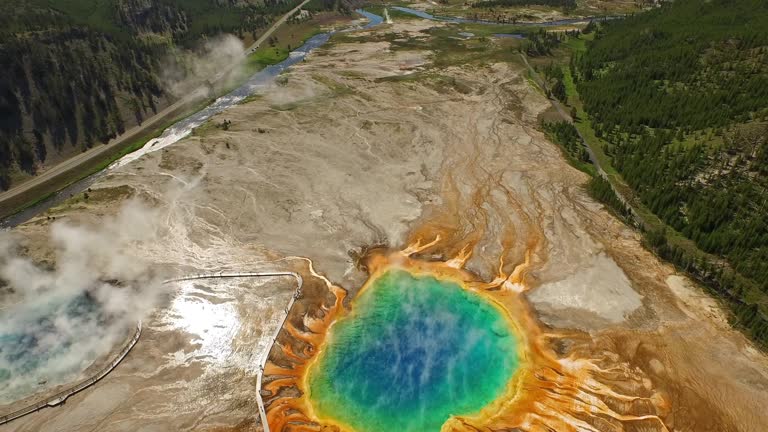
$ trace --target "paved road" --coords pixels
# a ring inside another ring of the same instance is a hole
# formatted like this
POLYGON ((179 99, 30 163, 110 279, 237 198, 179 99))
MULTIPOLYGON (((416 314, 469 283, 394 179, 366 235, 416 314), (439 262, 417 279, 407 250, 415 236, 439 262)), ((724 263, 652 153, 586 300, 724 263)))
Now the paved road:
POLYGON ((0 193, 0 203, 15 197, 54 178, 59 175, 74 169, 87 162, 98 158, 106 152, 125 142, 136 138, 165 120, 175 111, 187 105, 203 99, 207 93, 207 89, 198 88, 186 96, 147 119, 140 125, 135 126, 105 145, 98 144, 86 151, 69 158, 24 182, 19 184, 4 192, 0 193))
MULTIPOLYGON (((595 167, 598 174, 609 182, 615 194, 630 211, 634 220, 642 226, 647 226, 645 221, 632 205, 630 200, 625 197, 615 186, 610 180, 607 174, 600 164, 600 163, 589 143, 578 128, 575 129, 581 140, 583 145, 587 151, 591 162, 595 167)), ((532 77, 541 88, 548 92, 548 88, 546 83, 529 63, 526 56, 520 53, 520 56, 527 67, 532 77)), ((560 101, 552 96, 548 96, 549 101, 559 114, 563 120, 573 124, 573 120, 563 107, 560 101)))
MULTIPOLYGON (((581 140, 589 155, 590 159, 600 176, 607 178, 607 175, 601 166, 592 149, 589 145, 587 141, 578 129, 576 130, 581 140)), ((550 103, 558 112, 563 120, 573 124, 573 120, 570 115, 565 110, 559 100, 552 96, 548 96, 550 103)), ((528 68, 531 75, 538 85, 547 92, 548 88, 546 82, 540 77, 533 67, 529 64, 526 55, 520 54, 521 57, 525 64, 528 68)))
POLYGON ((289 18, 298 11, 311 0, 305 0, 297 6, 282 17, 250 46, 246 51, 248 55, 253 52, 257 48, 281 25, 289 18))
MULTIPOLYGON (((44 172, 25 181, 0 194, 0 204, 27 192, 33 188, 49 181, 57 176, 75 169, 85 163, 101 157, 104 153, 125 142, 136 138, 146 131, 150 130, 168 119, 170 115, 186 106, 203 100, 209 95, 208 85, 202 85, 182 98, 146 120, 140 125, 135 126, 105 145, 97 145, 86 151, 70 158, 48 169, 44 172)), ((244 53, 243 58, 255 50, 294 14, 310 0, 305 0, 279 19, 252 44, 248 48, 244 53)), ((225 76, 238 65, 238 61, 217 74, 212 80, 214 84, 225 76)))

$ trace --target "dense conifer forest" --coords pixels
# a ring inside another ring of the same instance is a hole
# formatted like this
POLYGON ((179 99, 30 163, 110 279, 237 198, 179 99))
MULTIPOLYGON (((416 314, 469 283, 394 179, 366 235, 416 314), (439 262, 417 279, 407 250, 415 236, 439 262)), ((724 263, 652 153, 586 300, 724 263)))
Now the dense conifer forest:
POLYGON ((676 0, 654 10, 624 19, 602 23, 584 53, 574 57, 571 66, 584 107, 590 116, 596 135, 605 141, 605 151, 612 159, 612 163, 646 206, 669 226, 694 242, 698 248, 721 259, 709 259, 668 243, 665 232, 649 232, 649 243, 660 254, 693 273, 729 301, 740 324, 758 340, 768 343, 768 146, 768 2, 760 0, 676 0))
POLYGON ((255 38, 278 16, 290 10, 299 0, 266 0, 254 1, 218 0, 30 0, 24 1, 0 0, 0 68, 3 72, 0 76, 0 188, 8 189, 15 173, 34 174, 38 166, 51 158, 51 153, 84 150, 99 143, 104 143, 124 131, 128 125, 139 124, 158 110, 158 104, 168 101, 157 75, 171 49, 193 48, 205 37, 226 32, 242 37, 249 32, 255 38))
POLYGON ((553 140, 562 146, 567 156, 575 162, 581 162, 588 163, 590 160, 588 153, 576 129, 571 123, 562 121, 556 122, 548 122, 543 125, 546 132, 550 134, 553 140))

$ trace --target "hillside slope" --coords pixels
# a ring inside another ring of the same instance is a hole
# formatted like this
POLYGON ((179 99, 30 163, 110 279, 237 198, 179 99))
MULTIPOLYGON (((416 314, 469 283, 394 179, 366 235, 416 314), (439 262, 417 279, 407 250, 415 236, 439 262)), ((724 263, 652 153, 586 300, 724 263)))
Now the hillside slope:
POLYGON ((768 211, 768 31, 768 3, 760 0, 678 0, 655 10, 618 21, 603 23, 584 54, 574 59, 578 89, 597 135, 605 141, 605 153, 611 156, 613 164, 646 206, 672 228, 695 242, 699 249, 725 260, 711 260, 691 251, 667 244, 664 232, 652 233, 653 245, 662 255, 694 273, 731 301, 737 318, 758 340, 768 341, 768 221, 764 218, 768 211))
POLYGON ((42 164, 51 163, 110 139, 171 103, 174 97, 160 78, 161 73, 173 67, 180 80, 192 71, 186 54, 198 49, 202 41, 220 33, 232 33, 245 40, 254 39, 267 27, 274 17, 285 13, 299 2, 291 0, 240 1, 236 0, 64 0, 31 0, 19 5, 10 0, 0 0, 4 12, 0 17, 0 67, 4 72, 0 77, 0 187, 5 190, 17 179, 36 172, 42 164))

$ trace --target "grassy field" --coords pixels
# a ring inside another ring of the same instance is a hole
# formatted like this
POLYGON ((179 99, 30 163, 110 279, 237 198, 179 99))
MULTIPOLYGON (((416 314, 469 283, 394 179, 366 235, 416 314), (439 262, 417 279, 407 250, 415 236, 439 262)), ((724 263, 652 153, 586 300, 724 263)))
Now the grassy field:
POLYGON ((393 3, 371 5, 364 6, 365 11, 384 17, 384 9, 386 8, 390 17, 393 21, 396 20, 412 20, 421 19, 414 15, 406 13, 393 9, 392 10, 392 6, 397 6, 408 7, 409 5, 408 3, 398 2, 393 3))
POLYGON ((253 53, 248 56, 245 63, 245 70, 247 75, 253 74, 267 66, 278 63, 288 57, 290 51, 302 45, 306 40, 315 35, 323 32, 323 27, 341 24, 352 19, 336 13, 326 12, 322 13, 317 13, 312 19, 296 24, 291 24, 287 23, 277 29, 273 35, 275 42, 271 43, 266 42, 253 53))
POLYGON ((517 49, 522 44, 520 40, 512 38, 491 38, 484 36, 496 33, 504 33, 511 29, 511 26, 497 25, 450 24, 445 26, 435 27, 425 31, 430 37, 407 37, 394 33, 375 33, 364 35, 337 34, 332 37, 330 44, 385 41, 390 43, 390 49, 394 51, 401 50, 421 50, 433 52, 431 67, 438 68, 461 64, 490 64, 500 62, 510 62, 517 63, 521 62, 517 49), (472 33, 476 36, 467 38, 460 33, 472 33), (482 34, 475 33, 479 27, 483 28, 482 34))
POLYGON ((470 7, 465 0, 445 0, 427 9, 432 14, 444 16, 456 16, 492 20, 502 17, 519 21, 538 22, 557 18, 630 14, 639 12, 640 10, 633 0, 582 0, 578 2, 579 7, 572 10, 542 5, 511 6, 475 7, 470 7))

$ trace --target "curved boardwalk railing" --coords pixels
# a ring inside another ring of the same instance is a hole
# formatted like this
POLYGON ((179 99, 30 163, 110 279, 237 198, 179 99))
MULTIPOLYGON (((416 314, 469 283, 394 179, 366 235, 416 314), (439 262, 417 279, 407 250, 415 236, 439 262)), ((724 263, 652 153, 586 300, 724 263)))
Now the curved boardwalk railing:
MULTIPOLYGON (((184 281, 206 279, 232 278, 271 277, 289 276, 295 278, 297 282, 297 288, 284 310, 285 314, 275 332, 268 347, 261 355, 259 359, 259 368, 257 378, 257 403, 262 424, 265 432, 270 432, 265 409, 261 395, 263 371, 270 352, 282 328, 295 301, 300 295, 303 282, 302 276, 294 272, 246 272, 230 273, 220 272, 208 274, 199 274, 166 280, 162 284, 167 284, 184 281)), ((0 425, 4 424, 47 407, 51 407, 61 404, 69 397, 93 385, 109 373, 124 359, 140 338, 142 327, 141 320, 136 325, 136 331, 132 338, 112 361, 92 377, 41 401, 16 411, 0 417, 0 425)))
POLYGON ((277 327, 269 345, 262 353, 259 359, 259 368, 257 376, 257 402, 262 425, 264 432, 270 432, 270 430, 263 401, 261 394, 263 374, 264 368, 270 352, 275 342, 287 319, 291 309, 296 299, 300 296, 303 283, 303 279, 298 273, 292 272, 255 272, 227 273, 222 272, 218 273, 193 275, 168 280, 163 283, 169 283, 192 280, 226 278, 274 277, 283 276, 290 276, 295 278, 297 282, 297 288, 284 310, 285 314, 277 327))
POLYGON ((89 387, 101 379, 113 370, 127 355, 136 344, 140 337, 142 329, 142 324, 140 320, 136 326, 136 330, 130 341, 126 344, 115 358, 107 365, 90 378, 83 381, 44 400, 8 414, 0 417, 0 425, 4 424, 16 419, 32 413, 49 406, 55 406, 61 404, 69 397, 89 387))

